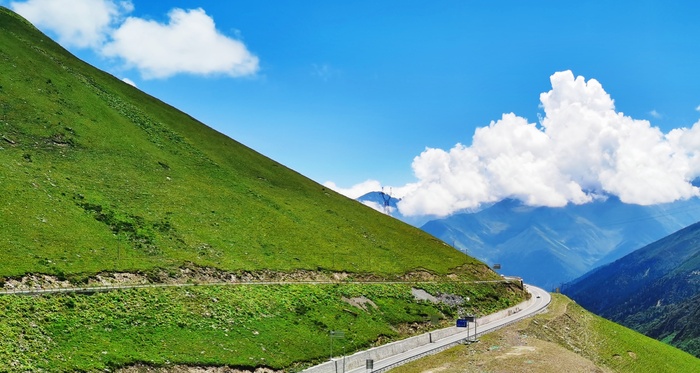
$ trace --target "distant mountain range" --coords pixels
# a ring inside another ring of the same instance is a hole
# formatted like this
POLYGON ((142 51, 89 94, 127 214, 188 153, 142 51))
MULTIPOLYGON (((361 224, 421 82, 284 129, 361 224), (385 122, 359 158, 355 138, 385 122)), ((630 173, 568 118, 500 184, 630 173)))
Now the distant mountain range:
MULTIPOLYGON (((474 213, 461 213, 423 223, 403 216, 396 210, 397 198, 388 199, 391 215, 406 222, 417 226, 458 249, 491 265, 501 264, 503 274, 522 276, 527 282, 549 289, 553 289, 568 281, 572 280, 597 267, 611 262, 631 252, 700 220, 700 198, 695 198, 671 203, 648 206, 625 204, 615 197, 580 205, 569 205, 559 208, 527 206, 516 200, 504 200, 474 213)), ((374 203, 383 206, 385 196, 379 191, 357 198, 364 203, 374 203)))
POLYGON ((576 280, 564 286, 562 291, 588 310, 657 339, 662 340, 700 357, 700 270, 700 222, 690 226, 640 249, 614 262, 596 269, 576 280))

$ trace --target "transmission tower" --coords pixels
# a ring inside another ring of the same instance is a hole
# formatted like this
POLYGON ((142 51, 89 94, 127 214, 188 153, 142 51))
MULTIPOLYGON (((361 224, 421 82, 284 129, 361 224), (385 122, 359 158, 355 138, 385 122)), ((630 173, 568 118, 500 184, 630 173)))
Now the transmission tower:
POLYGON ((392 192, 392 188, 390 186, 388 189, 389 193, 384 193, 385 187, 382 187, 382 190, 381 195, 384 202, 384 210, 385 214, 390 215, 391 209, 390 203, 392 198, 391 196, 392 192))

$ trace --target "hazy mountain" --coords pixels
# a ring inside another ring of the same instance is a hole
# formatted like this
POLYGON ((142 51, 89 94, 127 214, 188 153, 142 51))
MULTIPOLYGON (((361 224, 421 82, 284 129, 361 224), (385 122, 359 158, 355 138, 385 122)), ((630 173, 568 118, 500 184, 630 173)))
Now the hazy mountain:
POLYGON ((463 251, 490 264, 501 264, 503 274, 522 276, 528 282, 550 289, 578 277, 596 267, 613 261, 647 244, 700 220, 700 199, 696 198, 665 204, 646 206, 624 204, 614 197, 582 205, 569 205, 559 208, 526 206, 516 200, 504 200, 475 213, 456 214, 445 218, 430 221, 423 225, 422 229, 463 251))
POLYGON ((582 277, 564 286, 564 292, 590 311, 634 329, 654 338, 665 341, 700 357, 700 326, 697 322, 700 316, 700 222, 688 227, 644 247, 614 262, 596 269, 582 277))

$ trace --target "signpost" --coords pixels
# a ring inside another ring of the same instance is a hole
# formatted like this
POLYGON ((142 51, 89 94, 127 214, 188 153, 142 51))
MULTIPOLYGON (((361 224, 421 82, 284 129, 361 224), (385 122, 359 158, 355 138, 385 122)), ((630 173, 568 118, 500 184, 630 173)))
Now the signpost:
POLYGON ((475 331, 474 336, 474 341, 476 341, 476 337, 477 331, 476 329, 477 325, 476 321, 476 317, 472 315, 467 315, 469 316, 463 316, 463 317, 456 320, 456 327, 461 328, 466 328, 467 330, 467 340, 469 340, 469 322, 474 323, 474 327, 475 331))
MULTIPOLYGON (((345 334, 344 331, 335 330, 331 330, 329 333, 330 341, 330 359, 332 362, 333 350, 333 340, 336 339, 341 339, 345 338, 345 334)), ((345 372, 345 354, 343 350, 343 372, 345 372)), ((343 345, 343 349, 344 351, 344 347, 343 345)))
POLYGON ((456 320, 456 327, 461 328, 466 328, 467 334, 467 341, 469 338, 469 331, 468 324, 469 324, 466 318, 460 318, 456 320))
POLYGON ((474 337, 474 341, 476 341, 477 332, 477 328, 476 317, 472 315, 469 315, 464 318, 467 320, 467 323, 472 322, 470 323, 474 323, 474 330, 475 328, 474 337))

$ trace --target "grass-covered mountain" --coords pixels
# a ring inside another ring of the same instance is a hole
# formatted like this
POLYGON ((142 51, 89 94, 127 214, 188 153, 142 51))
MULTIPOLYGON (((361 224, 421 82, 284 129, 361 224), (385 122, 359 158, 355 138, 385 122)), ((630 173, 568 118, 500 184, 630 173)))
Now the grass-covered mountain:
POLYGON ((105 270, 134 270, 179 265, 185 262, 231 270, 268 270, 321 269, 339 271, 397 273, 423 268, 442 274, 465 263, 465 256, 432 237, 337 194, 242 145, 152 97, 80 61, 17 16, 4 9, 0 13, 0 186, 2 194, 0 209, 2 260, 0 264, 0 276, 15 276, 37 271, 56 274, 93 273, 105 270))
POLYGON ((670 372, 696 372, 700 364, 700 360, 684 352, 590 313, 564 296, 554 294, 549 311, 481 337, 479 343, 456 347, 436 355, 415 361, 391 371, 399 373, 440 372, 535 372, 548 373, 571 372, 670 372))
POLYGON ((700 197, 664 204, 645 206, 625 204, 615 197, 580 205, 568 205, 560 208, 526 206, 516 200, 504 200, 478 212, 459 214, 425 223, 422 229, 489 264, 501 263, 503 272, 507 274, 521 276, 528 282, 547 289, 553 289, 564 283, 572 280, 601 265, 609 263, 631 252, 700 220, 700 197))
POLYGON ((475 284, 470 281, 500 278, 483 264, 457 251, 428 234, 342 196, 223 135, 170 106, 75 58, 16 14, 0 6, 0 286, 4 289, 68 286, 88 283, 153 282, 223 282, 229 285, 133 289, 91 294, 74 293, 34 296, 0 295, 0 371, 102 371, 134 366, 224 366, 250 370, 260 367, 291 370, 328 358, 329 330, 343 330, 346 337, 333 343, 349 352, 450 323, 458 311, 483 314, 518 303, 524 294, 515 284, 475 284), (415 301, 411 287, 419 287, 434 294, 447 293, 463 297, 459 306, 415 301), (250 280, 324 280, 337 282, 319 284, 239 285, 250 280), (413 283, 362 284, 352 280, 421 280, 413 283))
POLYGON ((594 270, 564 287, 565 293, 592 312, 641 332, 651 337, 664 341, 700 357, 700 327, 698 323, 700 315, 700 223, 696 223, 671 235, 646 246, 612 263, 594 270))

